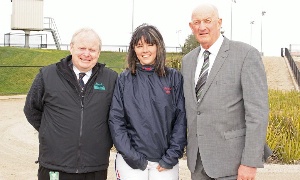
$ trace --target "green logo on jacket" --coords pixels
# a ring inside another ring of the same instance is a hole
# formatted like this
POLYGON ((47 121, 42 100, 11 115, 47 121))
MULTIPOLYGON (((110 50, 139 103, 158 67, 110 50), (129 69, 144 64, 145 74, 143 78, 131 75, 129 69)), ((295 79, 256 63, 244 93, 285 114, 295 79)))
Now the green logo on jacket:
POLYGON ((100 84, 96 82, 94 85, 94 89, 97 90, 105 90, 106 89, 104 85, 101 83, 100 84))
POLYGON ((55 172, 51 171, 49 173, 50 180, 59 180, 59 172, 55 172))

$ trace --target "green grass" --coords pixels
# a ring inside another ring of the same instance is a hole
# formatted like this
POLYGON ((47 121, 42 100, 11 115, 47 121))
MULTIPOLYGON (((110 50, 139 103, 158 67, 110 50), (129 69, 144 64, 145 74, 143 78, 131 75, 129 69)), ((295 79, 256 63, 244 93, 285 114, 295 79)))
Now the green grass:
MULTIPOLYGON (((57 62, 61 59, 65 57, 71 53, 66 50, 58 50, 36 49, 29 49, 10 47, 0 47, 0 80, 1 84, 0 89, 0 95, 21 94, 26 94, 28 91, 34 79, 40 68, 41 67, 2 67, 5 66, 46 66, 57 62)), ((125 65, 126 52, 105 52, 105 51, 100 53, 99 62, 106 64, 106 66, 114 70, 119 73, 123 70, 125 65)))
MULTIPOLYGON (((11 47, 0 47, 0 80, 1 84, 0 89, 0 95, 25 94, 27 93, 36 75, 41 67, 2 67, 5 66, 46 66, 57 62, 61 59, 65 57, 71 53, 66 50, 60 50, 38 49, 30 49, 11 47)), ((104 51, 100 53, 99 62, 104 64, 108 67, 114 70, 119 73, 123 71, 126 66, 126 58, 127 52, 116 52, 104 51)), ((174 64, 177 65, 177 62, 181 59, 182 55, 178 53, 167 53, 167 65, 170 66, 175 67, 174 64)))

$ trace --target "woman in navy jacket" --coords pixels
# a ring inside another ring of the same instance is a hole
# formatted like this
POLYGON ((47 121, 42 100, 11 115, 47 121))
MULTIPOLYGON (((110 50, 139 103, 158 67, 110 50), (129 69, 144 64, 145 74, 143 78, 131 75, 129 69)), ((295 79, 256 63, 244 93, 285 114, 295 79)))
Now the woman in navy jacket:
POLYGON ((182 157, 186 143, 186 117, 183 90, 183 78, 179 71, 165 66, 166 52, 163 39, 157 28, 151 25, 143 24, 136 29, 132 36, 129 48, 128 59, 128 68, 119 75, 115 88, 110 113, 109 124, 114 144, 118 152, 116 159, 116 173, 117 179, 128 180, 142 179, 147 180, 174 179, 178 180, 178 159, 182 157))

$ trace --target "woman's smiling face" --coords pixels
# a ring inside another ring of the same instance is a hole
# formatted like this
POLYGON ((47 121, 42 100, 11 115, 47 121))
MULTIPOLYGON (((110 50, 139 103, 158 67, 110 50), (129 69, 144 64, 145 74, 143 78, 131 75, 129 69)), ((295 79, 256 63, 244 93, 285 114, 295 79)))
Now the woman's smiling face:
POLYGON ((137 57, 142 65, 153 65, 155 63, 157 48, 156 44, 150 44, 146 43, 143 37, 139 40, 137 45, 135 45, 134 50, 136 54, 137 57))

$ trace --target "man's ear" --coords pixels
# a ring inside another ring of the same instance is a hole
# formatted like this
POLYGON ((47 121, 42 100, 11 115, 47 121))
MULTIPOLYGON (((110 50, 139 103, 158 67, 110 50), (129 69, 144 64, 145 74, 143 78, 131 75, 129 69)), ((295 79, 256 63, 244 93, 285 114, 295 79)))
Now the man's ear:
POLYGON ((192 22, 189 22, 189 26, 192 31, 193 35, 194 33, 192 22))
POLYGON ((219 29, 223 28, 222 27, 222 18, 220 18, 218 19, 219 29))

